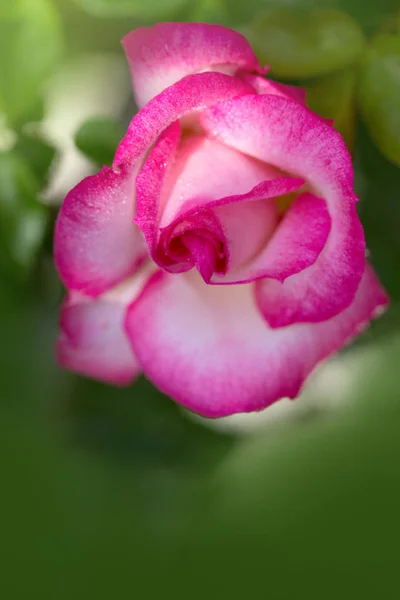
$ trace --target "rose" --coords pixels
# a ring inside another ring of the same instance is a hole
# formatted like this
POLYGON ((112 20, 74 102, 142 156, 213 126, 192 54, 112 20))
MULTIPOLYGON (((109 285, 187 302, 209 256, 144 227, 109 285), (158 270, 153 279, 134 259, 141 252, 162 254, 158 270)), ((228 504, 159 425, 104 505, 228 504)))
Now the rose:
POLYGON ((389 302, 366 259, 363 231, 357 215, 351 159, 340 136, 330 125, 306 108, 303 91, 268 81, 244 37, 223 27, 200 24, 163 24, 135 30, 125 38, 124 45, 132 73, 134 93, 139 109, 117 151, 113 165, 82 181, 66 197, 57 220, 54 259, 69 293, 61 314, 61 331, 57 346, 60 364, 88 376, 121 385, 129 383, 140 371, 175 400, 201 414, 212 417, 262 409, 282 397, 295 397, 315 365, 349 341, 389 302))

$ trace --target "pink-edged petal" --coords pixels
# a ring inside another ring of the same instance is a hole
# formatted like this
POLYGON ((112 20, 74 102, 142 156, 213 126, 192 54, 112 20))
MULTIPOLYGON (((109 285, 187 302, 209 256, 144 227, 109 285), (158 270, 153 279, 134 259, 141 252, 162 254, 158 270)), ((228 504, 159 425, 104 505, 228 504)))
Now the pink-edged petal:
MULTIPOLYGON (((160 262, 157 250, 166 233, 179 228, 185 221, 190 221, 191 229, 203 228, 204 216, 212 207, 229 243, 230 264, 231 268, 252 257, 263 245, 276 223, 277 217, 275 204, 264 200, 296 190, 303 184, 303 180, 283 176, 278 170, 201 135, 193 135, 183 140, 177 152, 179 129, 176 123, 169 127, 159 139, 148 156, 137 178, 137 214, 135 221, 143 231, 151 253, 156 262, 166 268, 166 262, 160 262), (196 218, 199 222, 196 228, 196 218)), ((190 264, 184 261, 188 269, 190 264)))
POLYGON ((313 193, 326 201, 331 221, 331 228, 324 248, 316 262, 306 269, 288 278, 283 284, 275 283, 276 291, 274 305, 270 315, 265 313, 269 323, 275 327, 285 326, 295 322, 317 322, 330 318, 348 306, 353 299, 364 270, 365 241, 362 227, 356 213, 356 198, 353 188, 353 172, 351 158, 340 135, 299 103, 279 96, 247 96, 221 103, 201 114, 201 125, 220 141, 238 150, 305 179, 309 184, 313 193))
POLYGON ((155 262, 166 270, 172 273, 180 273, 190 270, 195 266, 202 275, 205 281, 209 283, 213 271, 225 272, 227 265, 227 257, 224 250, 227 244, 220 222, 212 211, 205 210, 172 224, 168 227, 161 229, 161 233, 158 247, 154 257, 155 262))
MULTIPOLYGON (((307 90, 299 87, 281 83, 266 79, 266 78, 259 75, 245 74, 243 80, 251 84, 257 93, 261 95, 271 94, 294 100, 305 106, 306 104, 307 90)), ((332 127, 335 122, 331 119, 326 119, 317 114, 314 115, 326 124, 332 127)))
POLYGON ((82 375, 105 382, 122 386, 127 385, 135 379, 141 370, 127 337, 125 329, 125 323, 127 308, 138 296, 149 279, 154 272, 154 267, 148 262, 132 277, 110 290, 102 296, 94 299, 79 292, 69 292, 61 310, 59 325, 60 330, 56 345, 56 352, 58 361, 61 366, 82 375))
POLYGON ((263 182, 285 177, 278 170, 203 135, 192 135, 183 141, 169 175, 168 195, 162 213, 160 227, 167 227, 175 220, 193 212, 226 202, 221 202, 222 198, 233 197, 238 201, 239 197, 250 192, 257 186, 263 182))
MULTIPOLYGON (((220 223, 224 235, 228 257, 226 269, 221 274, 215 270, 209 283, 237 283, 240 278, 237 274, 242 273, 241 266, 245 265, 259 253, 271 237, 278 223, 278 216, 275 203, 273 199, 277 185, 277 181, 282 185, 282 180, 274 180, 261 185, 265 190, 262 199, 257 200, 257 189, 250 201, 240 201, 232 204, 232 197, 224 199, 228 203, 215 206, 214 212, 220 223)), ((247 273, 246 266, 243 270, 247 273)), ((249 198, 249 193, 245 197, 249 198)))
POLYGON ((68 194, 61 208, 55 232, 55 261, 61 277, 68 288, 82 291, 89 295, 97 296, 130 275, 141 261, 144 248, 141 244, 142 235, 136 225, 132 223, 135 213, 135 178, 147 152, 161 134, 170 124, 193 111, 197 111, 226 97, 231 98, 249 91, 249 85, 229 76, 217 73, 205 73, 188 77, 171 87, 154 99, 134 117, 123 140, 118 148, 113 169, 105 167, 96 175, 85 179, 68 194))
POLYGON ((279 226, 270 242, 266 247, 265 256, 259 256, 257 262, 259 266, 266 270, 266 276, 283 281, 288 277, 303 270, 315 262, 325 245, 331 226, 331 221, 325 200, 319 198, 309 193, 300 194, 285 214, 279 226))
POLYGON ((105 298, 90 299, 82 294, 72 292, 68 297, 61 310, 60 321, 60 331, 56 346, 56 351, 58 362, 62 367, 91 378, 121 386, 129 384, 140 373, 140 367, 134 355, 124 330, 124 322, 127 305, 115 299, 105 298))
POLYGON ((107 167, 104 167, 100 172, 81 181, 65 198, 56 223, 54 247, 55 262, 61 278, 68 289, 80 291, 90 296, 97 296, 133 273, 142 262, 147 254, 147 249, 141 231, 133 222, 135 208, 134 181, 137 172, 136 168, 123 167, 118 173, 107 167))
MULTIPOLYGON (((275 198, 293 192, 303 185, 303 180, 289 177, 281 177, 268 181, 264 181, 245 194, 230 196, 206 202, 202 205, 192 207, 192 202, 186 202, 189 207, 185 212, 186 203, 181 209, 178 216, 169 226, 162 229, 159 242, 157 248, 163 245, 165 232, 172 232, 179 231, 187 222, 191 229, 202 228, 205 220, 209 229, 212 222, 215 235, 215 239, 223 243, 223 268, 217 268, 207 283, 216 284, 228 284, 248 282, 264 276, 266 266, 261 262, 261 266, 256 258, 267 244, 277 224, 278 219, 275 198)), ((153 259, 161 266, 166 268, 166 264, 159 261, 156 252, 153 259)), ((181 272, 189 269, 166 269, 172 272, 181 272)))
POLYGON ((124 163, 133 164, 142 158, 144 154, 154 143, 160 134, 173 122, 184 117, 197 114, 204 109, 224 100, 234 98, 245 94, 254 93, 254 88, 249 84, 237 78, 217 72, 206 72, 188 76, 163 91, 157 96, 148 102, 131 121, 126 135, 119 146, 116 153, 113 166, 117 168, 124 163))
POLYGON ((194 264, 204 280, 204 281, 209 282, 216 268, 216 254, 213 242, 206 238, 201 238, 193 233, 189 232, 183 237, 183 242, 190 252, 194 264))
POLYGON ((316 324, 301 324, 281 329, 271 329, 257 310, 253 294, 254 285, 245 285, 232 287, 208 286, 193 274, 171 275, 160 272, 150 280, 140 296, 128 309, 126 328, 134 351, 140 362, 144 372, 161 390, 186 407, 207 417, 220 417, 235 413, 261 410, 282 397, 296 397, 305 379, 320 361, 339 349, 361 330, 387 303, 387 297, 368 266, 352 305, 332 320, 316 324))
POLYGON ((232 75, 239 69, 262 72, 258 61, 249 43, 241 34, 225 27, 200 23, 161 23, 149 28, 139 28, 129 33, 122 41, 131 70, 134 93, 137 104, 141 108, 152 98, 170 86, 186 76, 205 70, 209 71, 218 70, 232 75))
POLYGON ((166 187, 166 180, 173 164, 180 139, 181 129, 178 121, 171 124, 160 136, 153 147, 136 179, 137 212, 134 221, 141 229, 153 257, 155 256, 160 222, 162 211, 167 200, 169 191, 166 187))
POLYGON ((281 83, 271 80, 259 75, 245 74, 243 77, 244 80, 252 85, 258 94, 264 95, 267 94, 271 94, 293 99, 302 104, 306 104, 306 90, 299 87, 281 83))
POLYGON ((90 302, 68 303, 62 308, 60 324, 61 332, 56 346, 56 350, 59 364, 65 368, 85 376, 116 385, 128 385, 139 373, 140 369, 127 339, 122 329, 124 315, 123 306, 99 299, 90 302))
MULTIPOLYGON (((214 283, 248 282, 267 277, 283 282, 289 277, 300 272, 315 263, 325 245, 331 226, 331 221, 325 201, 307 192, 299 195, 284 216, 271 238, 266 240, 263 248, 256 254, 252 260, 233 269, 223 277, 216 274, 213 279, 214 283)), ((239 241, 243 238, 238 236, 239 241)))

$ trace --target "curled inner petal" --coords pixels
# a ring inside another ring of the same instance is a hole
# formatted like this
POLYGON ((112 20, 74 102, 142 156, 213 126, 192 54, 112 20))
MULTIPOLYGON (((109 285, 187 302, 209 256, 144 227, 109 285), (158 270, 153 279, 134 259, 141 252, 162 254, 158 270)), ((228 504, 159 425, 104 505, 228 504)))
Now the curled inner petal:
MULTIPOLYGON (((195 266, 207 283, 230 283, 254 279, 253 269, 248 273, 246 268, 238 270, 261 252, 275 231, 279 219, 276 198, 299 189, 305 183, 302 179, 290 177, 275 168, 242 154, 208 138, 202 134, 185 134, 178 123, 173 123, 161 136, 147 158, 136 182, 138 211, 135 221, 143 232, 153 259, 159 266, 172 273, 187 271, 195 266)), ((264 276, 262 269, 257 269, 257 277, 264 276)))
POLYGON ((200 214, 176 221, 167 227, 161 229, 161 234, 155 258, 159 266, 172 273, 183 272, 195 267, 208 284, 214 272, 222 274, 226 272, 229 256, 225 237, 219 221, 211 211, 204 211, 200 214))
POLYGON ((200 231, 196 232, 187 232, 182 238, 182 242, 190 253, 195 266, 205 281, 209 282, 213 274, 217 267, 217 254, 215 246, 211 238, 210 240, 209 231, 200 231))

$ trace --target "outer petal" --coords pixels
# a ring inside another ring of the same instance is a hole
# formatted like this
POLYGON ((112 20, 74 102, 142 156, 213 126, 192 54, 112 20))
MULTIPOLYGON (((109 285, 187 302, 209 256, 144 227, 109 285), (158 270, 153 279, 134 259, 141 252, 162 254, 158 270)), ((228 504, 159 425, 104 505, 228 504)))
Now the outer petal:
POLYGON ((60 364, 66 368, 91 378, 117 385, 127 385, 140 373, 141 369, 128 340, 124 325, 128 305, 135 300, 154 271, 152 265, 148 263, 137 274, 111 290, 99 298, 93 299, 79 292, 70 292, 61 310, 60 321, 60 331, 56 346, 57 357, 60 364))
POLYGON ((134 179, 138 169, 125 167, 118 173, 105 166, 99 173, 83 180, 67 195, 61 208, 57 221, 55 233, 55 246, 54 250, 55 260, 60 276, 67 288, 81 291, 90 296, 96 296, 133 273, 147 254, 141 231, 133 222, 135 208, 134 195, 134 179))
MULTIPOLYGON (((259 75, 245 74, 243 80, 251 84, 259 95, 275 95, 294 100, 304 105, 306 104, 306 98, 307 92, 305 89, 298 87, 273 81, 259 75)), ((332 119, 326 119, 317 114, 314 115, 329 126, 333 126, 334 122, 332 119)))
POLYGON ((355 210, 356 197, 353 190, 353 172, 350 156, 340 135, 299 103, 282 97, 269 95, 265 96, 246 96, 233 101, 223 102, 203 113, 201 119, 203 126, 219 140, 239 150, 307 180, 316 195, 326 200, 331 219, 331 229, 324 249, 315 263, 307 269, 289 278, 282 284, 275 284, 276 291, 271 311, 264 305, 264 313, 270 325, 278 327, 297 322, 317 322, 330 318, 348 306, 353 299, 363 273, 365 244, 363 231, 355 210))
POLYGON ((125 162, 131 164, 138 161, 156 140, 161 133, 172 123, 177 120, 196 113, 221 101, 237 97, 245 94, 254 93, 254 89, 251 85, 231 76, 215 72, 207 72, 188 76, 163 91, 157 96, 148 102, 131 121, 126 135, 117 150, 114 162, 114 167, 118 167, 125 162))
POLYGON ((202 71, 219 70, 233 75, 239 68, 251 71, 262 71, 255 55, 250 45, 242 35, 225 27, 200 23, 161 23, 149 28, 139 28, 129 33, 122 41, 131 70, 134 93, 137 104, 141 108, 152 98, 171 85, 188 75, 202 71))
POLYGON ((245 74, 243 79, 254 87, 257 93, 261 95, 269 94, 281 96, 295 100, 304 105, 306 101, 306 90, 299 87, 281 83, 268 79, 259 75, 245 74))
POLYGON ((75 298, 71 295, 62 308, 60 319, 60 333, 56 345, 57 360, 61 366, 65 368, 85 376, 116 385, 128 385, 139 373, 139 366, 123 330, 124 306, 118 303, 98 299, 91 301, 86 298, 75 298))
POLYGON ((281 329, 271 329, 263 320, 254 303, 253 286, 245 285, 232 287, 208 286, 191 275, 169 275, 161 272, 151 279, 138 299, 129 307, 126 326, 132 345, 146 375, 165 393, 192 410, 208 417, 218 417, 240 412, 248 412, 262 409, 282 397, 296 397, 304 380, 319 361, 340 348, 362 329, 388 302, 371 269, 367 269, 352 305, 335 318, 319 324, 301 324, 281 329))

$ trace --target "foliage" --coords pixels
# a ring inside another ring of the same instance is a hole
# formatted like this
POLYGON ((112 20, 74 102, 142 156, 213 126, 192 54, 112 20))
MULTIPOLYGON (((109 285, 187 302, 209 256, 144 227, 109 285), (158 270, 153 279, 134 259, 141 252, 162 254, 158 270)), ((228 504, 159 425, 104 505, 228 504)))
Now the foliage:
POLYGON ((329 10, 317 10, 313 11, 301 10, 280 9, 267 11, 261 15, 257 15, 249 28, 249 37, 260 57, 261 61, 271 65, 271 74, 280 77, 291 79, 314 77, 353 65, 359 59, 364 47, 364 37, 361 29, 357 22, 344 12, 329 10))
POLYGON ((118 121, 108 118, 92 118, 84 123, 77 132, 75 138, 76 146, 91 159, 99 165, 111 165, 117 147, 124 134, 123 129, 118 121))
POLYGON ((400 114, 399 110, 400 100, 400 35, 388 34, 381 34, 375 38, 365 58, 360 77, 359 100, 362 115, 376 144, 386 156, 400 167, 400 114))
POLYGON ((0 55, 1 59, 0 78, 0 111, 4 112, 11 121, 23 115, 35 103, 36 99, 42 92, 42 87, 61 55, 62 45, 61 26, 56 11, 49 0, 14 0, 10 2, 2 2, 0 9, 0 55))

